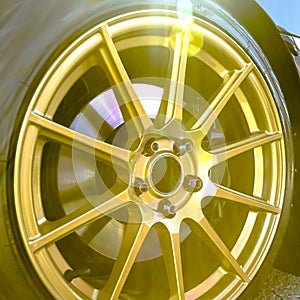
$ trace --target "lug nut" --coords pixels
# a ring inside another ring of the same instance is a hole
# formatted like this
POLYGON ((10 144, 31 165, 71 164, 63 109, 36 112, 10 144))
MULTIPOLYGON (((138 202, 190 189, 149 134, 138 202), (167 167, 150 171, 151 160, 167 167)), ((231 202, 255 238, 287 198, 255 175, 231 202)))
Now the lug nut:
POLYGON ((184 179, 183 186, 186 191, 191 192, 196 192, 200 191, 203 185, 202 181, 199 177, 192 175, 187 175, 184 179))
POLYGON ((177 210, 176 206, 169 200, 167 199, 162 199, 158 205, 158 211, 162 213, 165 217, 169 218, 173 218, 176 214, 177 210))
POLYGON ((149 188, 149 186, 145 181, 140 178, 138 178, 135 180, 134 187, 135 193, 139 196, 144 193, 148 192, 149 188))
POLYGON ((192 151, 193 149, 193 145, 191 141, 184 139, 186 140, 179 141, 181 142, 176 142, 174 146, 174 150, 175 154, 179 156, 183 156, 183 155, 192 151))
POLYGON ((158 151, 160 147, 158 142, 153 138, 152 138, 146 143, 143 153, 144 155, 149 156, 153 155, 154 153, 158 151))

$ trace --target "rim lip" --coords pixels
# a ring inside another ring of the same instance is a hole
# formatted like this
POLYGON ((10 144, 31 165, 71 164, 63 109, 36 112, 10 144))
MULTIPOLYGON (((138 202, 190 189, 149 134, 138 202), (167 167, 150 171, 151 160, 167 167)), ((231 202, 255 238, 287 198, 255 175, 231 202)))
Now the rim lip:
MULTIPOLYGON (((287 111, 284 103, 282 94, 280 91, 279 85, 275 77, 270 76, 266 72, 263 77, 269 84, 268 88, 271 82, 274 89, 274 82, 280 96, 279 103, 275 98, 275 103, 277 107, 276 113, 280 116, 284 115, 284 120, 289 120, 287 111), (285 108, 281 111, 278 107, 285 108)), ((38 97, 39 92, 42 88, 43 84, 46 80, 46 79, 51 77, 51 73, 59 63, 60 58, 64 55, 60 55, 59 57, 51 67, 38 85, 38 87, 34 94, 38 100, 38 97)), ((89 35, 99 26, 104 23, 101 22, 99 25, 93 28, 75 40, 63 53, 67 53, 77 42, 83 38, 85 38, 89 35)), ((285 142, 292 143, 290 127, 284 127, 285 138, 285 142)), ((26 114, 23 124, 28 123, 28 115, 32 110, 35 105, 34 101, 31 101, 26 114)), ((287 175, 283 177, 286 178, 286 182, 293 182, 292 177, 293 179, 294 172, 289 172, 290 176, 287 175)), ((16 157, 19 157, 23 146, 18 143, 16 153, 16 157)), ((163 10, 158 10, 145 10, 146 12, 153 11, 161 11, 165 14, 174 13, 173 11, 163 10)), ((20 191, 18 185, 15 185, 15 196, 17 200, 20 191)), ((25 247, 30 252, 28 248, 27 239, 25 235, 21 232, 24 241, 25 247)), ((19 136, 24 137, 24 133, 27 127, 23 125, 19 136)), ((15 164, 15 172, 13 173, 17 174, 18 167, 21 162, 17 160, 15 164)), ((288 160, 287 158, 286 162, 288 166, 293 166, 293 160, 288 160)), ((284 147, 285 151, 291 153, 293 149, 290 147, 284 147)), ((114 21, 119 19, 122 15, 109 19, 114 21)), ((20 219, 20 211, 18 210, 18 206, 16 203, 17 211, 17 215, 20 219)), ((267 65, 269 62, 263 62, 259 60, 263 66, 263 63, 267 65)), ((279 122, 281 126, 285 126, 286 123, 279 122)), ((137 12, 134 12, 123 15, 128 15, 134 14, 137 12)), ((287 167, 287 169, 293 169, 293 167, 287 167)), ((15 174, 15 180, 19 178, 15 174)), ((292 186, 287 184, 287 188, 292 186)), ((137 11, 138 14, 143 11, 137 11)), ((255 61, 255 64, 260 64, 255 61)), ((239 290, 237 294, 240 295, 239 290)), ((290 188, 290 194, 292 189, 290 188)), ((46 284, 49 284, 48 280, 46 284)), ((287 123, 290 125, 289 121, 287 123)), ((278 226, 279 219, 277 223, 278 226)), ((18 201, 15 202, 18 203, 18 201)))

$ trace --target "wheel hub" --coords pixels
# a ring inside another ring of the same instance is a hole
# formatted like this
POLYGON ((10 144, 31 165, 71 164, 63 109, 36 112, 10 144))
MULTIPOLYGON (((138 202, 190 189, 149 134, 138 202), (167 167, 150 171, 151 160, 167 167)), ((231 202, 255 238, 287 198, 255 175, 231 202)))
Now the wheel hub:
MULTIPOLYGON (((135 193, 139 198, 144 203, 153 210, 161 213, 165 216, 161 209, 161 200, 170 202, 172 214, 174 214, 189 198, 192 191, 185 188, 185 178, 189 176, 194 177, 192 174, 196 173, 196 168, 193 163, 192 142, 188 142, 189 151, 179 154, 178 145, 182 144, 170 138, 149 138, 144 147, 144 149, 137 158, 133 168, 132 177, 135 193)), ((187 144, 186 140, 183 144, 187 144)))

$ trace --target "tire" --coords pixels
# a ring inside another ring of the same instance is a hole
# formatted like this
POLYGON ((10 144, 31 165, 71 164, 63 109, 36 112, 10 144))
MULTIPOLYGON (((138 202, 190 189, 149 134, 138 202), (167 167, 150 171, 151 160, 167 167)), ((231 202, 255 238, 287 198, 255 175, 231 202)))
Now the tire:
MULTIPOLYGON (((245 12, 210 0, 194 1, 189 8, 172 1, 108 1, 29 1, 6 1, 1 5, 1 88, 2 93, 1 156, 0 264, 0 295, 5 299, 174 299, 231 299, 252 297, 271 268, 287 226, 294 182, 294 150, 291 125, 296 126, 291 108, 300 108, 290 92, 288 83, 278 75, 278 66, 268 47, 261 42, 262 34, 253 29, 247 18, 243 19, 245 12)), ((269 20, 252 0, 247 2, 263 19, 269 20)), ((296 81, 292 68, 285 75, 296 81)), ((280 49, 285 44, 276 37, 280 49)), ((286 56, 285 64, 291 60, 286 56)))

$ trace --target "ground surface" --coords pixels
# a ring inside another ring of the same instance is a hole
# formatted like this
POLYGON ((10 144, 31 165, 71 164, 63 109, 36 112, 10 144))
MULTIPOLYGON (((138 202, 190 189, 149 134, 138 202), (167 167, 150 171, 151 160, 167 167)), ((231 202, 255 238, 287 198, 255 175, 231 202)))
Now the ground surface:
POLYGON ((294 300, 300 299, 300 277, 295 276, 278 270, 273 268, 272 272, 264 284, 262 289, 257 295, 254 300, 266 299, 264 300, 281 300, 296 299, 294 300))

